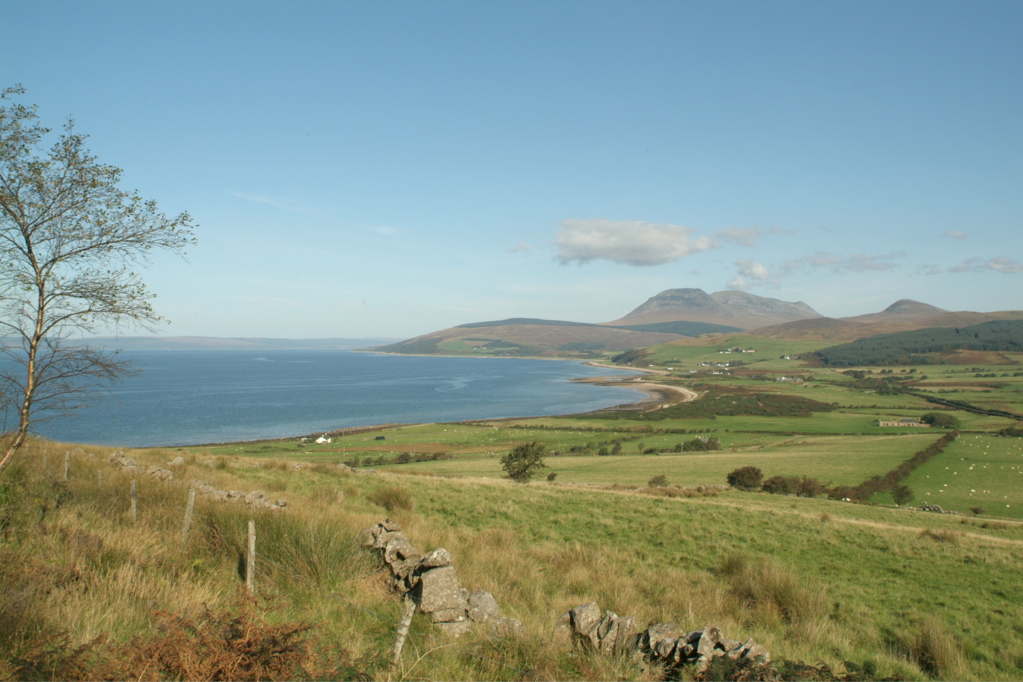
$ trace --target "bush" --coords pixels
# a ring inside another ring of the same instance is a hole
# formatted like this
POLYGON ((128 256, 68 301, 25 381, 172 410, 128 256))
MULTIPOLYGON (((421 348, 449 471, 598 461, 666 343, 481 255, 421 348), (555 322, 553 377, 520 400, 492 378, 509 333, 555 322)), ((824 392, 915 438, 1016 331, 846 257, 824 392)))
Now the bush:
POLYGON ((776 475, 763 481, 762 488, 763 491, 771 494, 788 495, 793 495, 798 494, 799 486, 799 478, 795 476, 780 476, 776 475))
POLYGON ((554 482, 557 476, 557 472, 552 472, 548 474, 547 479, 548 482, 554 482))
POLYGON ((656 475, 649 480, 647 486, 652 488, 657 487, 666 487, 668 483, 667 477, 663 475, 656 475))
POLYGON ((539 473, 540 469, 547 468, 543 460, 546 444, 535 442, 525 443, 515 447, 501 459, 502 469, 514 480, 521 483, 526 483, 539 473))
POLYGON ((892 496, 896 504, 900 506, 910 503, 914 497, 913 491, 907 485, 897 485, 892 490, 892 496))
POLYGON ((728 484, 735 488, 746 491, 753 491, 759 489, 763 478, 763 474, 759 468, 752 466, 746 466, 735 470, 728 474, 727 479, 728 484))
POLYGON ((921 423, 929 424, 933 427, 951 429, 955 429, 959 428, 959 420, 954 416, 949 414, 937 412, 932 412, 921 415, 920 419, 921 423))

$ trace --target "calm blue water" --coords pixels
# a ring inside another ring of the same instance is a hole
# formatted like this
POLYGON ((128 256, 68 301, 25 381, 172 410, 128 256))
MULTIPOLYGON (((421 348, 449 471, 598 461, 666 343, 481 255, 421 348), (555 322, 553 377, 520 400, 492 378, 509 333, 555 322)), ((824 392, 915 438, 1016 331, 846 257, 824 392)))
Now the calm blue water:
POLYGON ((106 401, 76 411, 74 417, 40 423, 35 430, 46 437, 63 441, 132 447, 185 445, 305 435, 342 428, 390 423, 446 422, 474 419, 578 413, 636 401, 645 397, 635 390, 582 384, 570 380, 575 377, 632 375, 630 371, 587 367, 579 362, 518 359, 455 358, 381 355, 335 350, 229 351, 127 351, 122 355, 137 359, 141 374, 114 385, 106 401))

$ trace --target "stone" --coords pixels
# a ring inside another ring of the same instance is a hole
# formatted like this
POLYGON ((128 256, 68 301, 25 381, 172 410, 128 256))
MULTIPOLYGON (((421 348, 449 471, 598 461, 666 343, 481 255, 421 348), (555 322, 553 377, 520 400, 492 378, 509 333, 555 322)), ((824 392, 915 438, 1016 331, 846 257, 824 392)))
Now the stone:
POLYGON ((434 611, 430 613, 432 623, 440 623, 461 622, 467 620, 468 617, 465 609, 459 608, 445 609, 434 611))
POLYGON ((419 556, 419 552, 404 535, 396 534, 391 534, 384 548, 384 561, 388 564, 392 564, 397 561, 405 561, 414 555, 419 556))
POLYGON ((262 491, 257 490, 246 494, 244 500, 247 505, 261 506, 267 500, 267 496, 262 491))
POLYGON ((618 626, 617 635, 612 648, 613 653, 620 654, 637 648, 637 627, 634 619, 630 617, 618 618, 618 626))
POLYGON ((552 639, 557 643, 566 644, 571 642, 573 638, 572 619, 570 611, 565 611, 556 622, 554 628, 552 635, 552 639))
POLYGON ((480 623, 498 619, 500 616, 500 609, 498 603, 491 593, 482 590, 470 594, 467 599, 468 605, 468 617, 474 622, 480 623))
POLYGON ((706 626, 703 630, 699 639, 699 642, 696 646, 696 654, 699 656, 705 656, 710 654, 718 643, 722 638, 720 629, 715 626, 706 626))
POLYGON ((379 527, 383 530, 391 532, 400 532, 401 530, 400 526, 396 523, 388 518, 378 524, 379 527))
POLYGON ((455 569, 450 565, 429 570, 419 574, 419 580, 415 587, 413 596, 417 601, 422 612, 429 613, 439 610, 457 608, 467 609, 467 604, 461 597, 455 569))
POLYGON ((675 650, 680 639, 687 634, 674 623, 663 623, 650 626, 642 638, 642 645, 644 650, 649 653, 650 657, 655 660, 669 658, 675 650))
POLYGON ((585 604, 580 605, 570 610, 573 632, 576 639, 580 639, 587 642, 595 648, 599 645, 596 630, 602 619, 602 614, 599 606, 594 602, 585 604))
POLYGON ((425 569, 437 568, 451 566, 453 560, 451 554, 445 548, 439 548, 425 554, 420 562, 420 566, 425 569))
POLYGON ((523 624, 515 618, 506 617, 492 622, 490 630, 491 634, 498 637, 526 636, 527 630, 523 624))
POLYGON ((619 617, 613 611, 606 611, 604 616, 598 624, 596 629, 597 643, 597 648, 600 653, 608 654, 613 653, 615 644, 617 640, 619 628, 619 617))
POLYGON ((148 468, 146 472, 149 475, 163 481, 173 480, 174 474, 170 470, 154 465, 148 468))
POLYGON ((754 645, 748 650, 743 658, 752 659, 758 659, 763 663, 769 663, 771 660, 770 652, 764 647, 760 645, 754 645))

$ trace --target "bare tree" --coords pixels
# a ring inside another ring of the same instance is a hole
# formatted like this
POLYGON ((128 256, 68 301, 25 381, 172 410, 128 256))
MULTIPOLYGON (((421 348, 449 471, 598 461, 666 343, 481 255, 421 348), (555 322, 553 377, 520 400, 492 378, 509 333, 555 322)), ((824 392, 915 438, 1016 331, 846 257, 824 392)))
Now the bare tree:
POLYGON ((70 118, 50 149, 42 147, 51 131, 39 125, 35 107, 15 103, 12 98, 25 93, 20 86, 0 92, 0 354, 0 392, 8 397, 18 425, 4 432, 4 453, 0 461, 1 474, 20 450, 33 423, 64 412, 95 395, 95 390, 133 370, 129 362, 86 344, 83 338, 127 324, 150 328, 161 320, 150 304, 152 296, 132 268, 148 263, 148 253, 157 248, 181 254, 193 240, 194 223, 186 212, 171 219, 159 212, 156 203, 117 187, 122 170, 98 162, 85 146, 86 136, 77 133, 70 118))

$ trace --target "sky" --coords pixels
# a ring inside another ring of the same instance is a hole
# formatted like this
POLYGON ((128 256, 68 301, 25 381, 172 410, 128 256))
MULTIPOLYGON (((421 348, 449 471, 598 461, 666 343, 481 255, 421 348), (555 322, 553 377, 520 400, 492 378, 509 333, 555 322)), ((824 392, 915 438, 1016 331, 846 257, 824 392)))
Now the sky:
POLYGON ((661 291, 674 288, 735 289, 786 301, 802 301, 830 318, 873 313, 904 297, 951 310, 998 311, 1023 307, 1023 2, 1001 1, 538 1, 294 2, 1 0, 0 88, 21 83, 44 124, 58 130, 70 116, 99 160, 124 169, 122 185, 156 201, 168 216, 188 211, 199 227, 186 259, 160 253, 143 273, 168 336, 407 338, 465 323, 521 317, 597 322, 616 320, 661 291))

